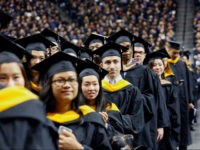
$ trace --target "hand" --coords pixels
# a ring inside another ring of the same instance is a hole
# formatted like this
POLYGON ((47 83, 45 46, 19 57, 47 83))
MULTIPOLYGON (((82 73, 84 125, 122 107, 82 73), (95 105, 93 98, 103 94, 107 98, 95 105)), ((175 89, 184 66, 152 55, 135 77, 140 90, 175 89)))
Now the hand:
POLYGON ((189 102, 188 107, 190 109, 194 108, 194 106, 191 102, 190 104, 189 102))
POLYGON ((162 128, 158 128, 157 131, 157 141, 163 140, 162 139, 164 135, 164 129, 162 128))
POLYGON ((59 146, 60 150, 75 149, 79 150, 83 149, 82 145, 78 142, 74 134, 66 130, 63 130, 62 134, 59 135, 59 146))
POLYGON ((99 112, 99 113, 102 117, 105 123, 107 123, 108 119, 108 115, 107 112, 99 112))

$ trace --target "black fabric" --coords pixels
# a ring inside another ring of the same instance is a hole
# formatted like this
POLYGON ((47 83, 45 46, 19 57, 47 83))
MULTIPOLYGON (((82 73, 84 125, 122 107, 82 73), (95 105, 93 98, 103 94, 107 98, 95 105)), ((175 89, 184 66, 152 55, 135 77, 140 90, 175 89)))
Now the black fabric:
POLYGON ((136 135, 136 139, 138 144, 144 145, 150 148, 151 149, 156 149, 157 142, 156 140, 157 132, 157 128, 160 127, 165 127, 169 125, 169 117, 164 114, 168 114, 167 108, 165 102, 164 104, 163 98, 162 91, 160 91, 162 88, 159 80, 156 74, 151 71, 147 66, 137 64, 131 68, 127 71, 126 72, 122 72, 122 75, 124 78, 135 86, 139 88, 144 98, 144 110, 146 123, 144 129, 140 134, 136 135))
POLYGON ((166 84, 162 84, 163 89, 164 93, 165 99, 167 106, 170 119, 170 127, 165 128, 164 132, 164 136, 160 143, 159 144, 159 148, 162 149, 166 149, 168 148, 173 150, 174 149, 179 146, 180 138, 180 105, 178 97, 178 92, 176 88, 173 84, 167 83, 166 84))
POLYGON ((111 148, 107 135, 103 120, 102 119, 98 113, 94 112, 92 112, 82 117, 83 122, 84 123, 80 124, 80 119, 77 119, 73 121, 61 123, 62 124, 56 123, 55 123, 58 128, 61 125, 65 126, 71 129, 72 129, 73 135, 74 133, 77 139, 84 147, 84 149, 91 149, 100 150, 104 149, 108 150, 111 149, 111 148))
POLYGON ((6 37, 4 35, 0 34, 0 41, 1 45, 0 48, 0 52, 5 51, 10 52, 14 54, 21 60, 23 57, 24 56, 26 56, 26 58, 32 58, 32 55, 23 48, 23 47, 12 41, 6 37))
POLYGON ((134 133, 137 134, 142 131, 142 130, 144 126, 144 121, 143 102, 143 97, 140 92, 137 88, 132 86, 133 85, 129 85, 115 92, 111 92, 104 89, 103 90, 104 95, 107 100, 112 102, 116 104, 120 111, 123 116, 127 118, 128 121, 129 119, 134 133))
POLYGON ((44 107, 41 101, 37 100, 32 100, 25 102, 4 111, 0 113, 0 141, 1 149, 17 149, 15 150, 22 149, 45 149, 56 150, 58 149, 56 140, 58 137, 56 129, 52 122, 46 119, 45 110, 44 112, 44 107))
POLYGON ((180 102, 181 123, 181 130, 180 145, 187 145, 191 144, 191 137, 189 121, 189 114, 188 103, 193 102, 193 98, 191 80, 192 82, 189 72, 185 63, 179 60, 176 64, 170 64, 170 66, 172 70, 176 77, 177 82, 181 80, 183 81, 182 85, 181 85, 176 89, 178 89, 178 93, 180 102))

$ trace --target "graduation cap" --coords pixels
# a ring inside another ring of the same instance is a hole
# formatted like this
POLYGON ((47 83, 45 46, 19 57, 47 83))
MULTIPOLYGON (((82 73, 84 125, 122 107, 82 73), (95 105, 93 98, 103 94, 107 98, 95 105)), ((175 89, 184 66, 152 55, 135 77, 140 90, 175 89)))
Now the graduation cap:
POLYGON ((86 76, 94 75, 98 77, 99 80, 100 78, 100 80, 104 78, 106 74, 107 76, 108 72, 109 71, 107 71, 98 65, 91 61, 87 59, 85 60, 86 64, 82 65, 80 65, 77 69, 79 73, 79 78, 82 78, 86 76))
POLYGON ((133 48, 136 47, 143 47, 145 51, 146 54, 150 53, 150 48, 152 45, 145 40, 140 37, 137 37, 135 35, 132 41, 133 48))
POLYGON ((41 72, 40 73, 42 77, 46 76, 48 78, 55 74, 56 73, 67 71, 75 71, 76 73, 76 68, 79 64, 80 65, 84 64, 84 62, 77 58, 69 55, 61 51, 60 51, 55 54, 49 57, 37 64, 32 67, 31 69, 33 69, 39 72, 41 72))
POLYGON ((15 41, 17 43, 24 47, 27 51, 35 50, 42 51, 46 51, 46 49, 50 47, 55 46, 55 44, 50 41, 40 34, 36 34, 23 38, 19 39, 15 41))
POLYGON ((60 36, 54 32, 47 28, 45 28, 41 33, 44 37, 45 35, 45 39, 46 38, 52 42, 55 42, 59 44, 60 45, 62 45, 66 40, 66 39, 60 36))
POLYGON ((80 46, 80 51, 81 49, 79 56, 80 59, 87 59, 92 60, 92 54, 93 54, 91 50, 85 47, 80 46))
POLYGON ((191 52, 187 50, 188 51, 181 51, 180 55, 181 53, 181 56, 186 56, 188 60, 189 58, 189 57, 191 53, 191 52))
POLYGON ((152 59, 157 59, 170 58, 169 54, 168 53, 164 47, 163 49, 157 50, 159 51, 155 51, 151 53, 149 53, 147 54, 145 59, 144 60, 144 64, 148 64, 148 62, 152 59))
POLYGON ((101 43, 102 45, 106 44, 106 38, 108 37, 99 34, 93 33, 84 41, 84 46, 88 48, 89 48, 90 44, 97 43, 101 43))
POLYGON ((122 42, 130 42, 130 44, 132 40, 134 36, 134 35, 124 29, 121 29, 121 30, 111 35, 107 40, 108 41, 112 41, 118 44, 120 44, 122 42))
POLYGON ((61 46, 61 51, 62 51, 68 54, 71 53, 75 55, 77 58, 80 53, 80 47, 75 45, 76 44, 70 43, 72 42, 65 41, 61 46))
POLYGON ((93 54, 97 54, 98 55, 102 58, 104 58, 110 56, 117 56, 121 57, 121 54, 129 49, 125 47, 120 45, 113 42, 110 42, 108 43, 94 51, 93 50, 93 54))
MULTIPOLYGON (((23 48, 23 47, 16 43, 12 41, 6 37, 1 34, 0 35, 0 42, 1 44, 0 48, 0 52, 6 51, 15 54, 21 61, 23 57, 26 56, 26 58, 30 59, 31 57, 32 59, 32 55, 23 48)), ((7 61, 9 61, 8 59, 7 61)), ((12 61, 11 59, 10 61, 12 61)))
POLYGON ((181 43, 174 41, 168 41, 169 45, 169 48, 172 48, 176 50, 181 50, 181 43))
POLYGON ((6 28, 10 22, 13 18, 9 15, 0 10, 0 29, 6 28))

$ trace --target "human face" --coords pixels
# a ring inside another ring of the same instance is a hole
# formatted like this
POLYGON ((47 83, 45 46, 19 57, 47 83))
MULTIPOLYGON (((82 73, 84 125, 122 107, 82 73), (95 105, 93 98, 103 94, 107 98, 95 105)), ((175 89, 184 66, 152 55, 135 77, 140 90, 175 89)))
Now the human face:
POLYGON ((0 65, 0 84, 4 85, 5 86, 20 86, 25 87, 25 81, 24 77, 22 73, 22 71, 17 63, 13 62, 11 63, 4 63, 0 65))
POLYGON ((176 59, 176 58, 180 57, 180 51, 172 48, 168 50, 168 53, 172 60, 176 59))
POLYGON ((51 83, 52 89, 52 90, 54 97, 55 98, 57 103, 61 104, 65 104, 70 103, 75 99, 78 93, 78 87, 77 76, 76 72, 72 71, 67 71, 65 72, 61 72, 54 75, 53 74, 52 81, 52 85, 51 83))
POLYGON ((89 75, 91 76, 86 76, 82 78, 82 80, 81 89, 84 97, 92 103, 95 103, 95 99, 98 95, 100 88, 99 82, 97 77, 94 75, 89 75))
POLYGON ((134 53, 133 51, 134 55, 133 53, 134 59, 138 64, 143 64, 144 58, 145 60, 146 55, 145 51, 143 47, 134 47, 134 53))
POLYGON ((122 59, 123 61, 126 60, 124 61, 128 60, 127 61, 132 59, 133 55, 133 50, 131 46, 131 43, 129 42, 121 42, 120 45, 121 45, 128 48, 128 50, 122 54, 122 59))
POLYGON ((53 55, 58 52, 60 51, 58 46, 54 46, 49 49, 49 55, 48 53, 49 56, 53 55))
POLYGON ((93 52, 94 51, 100 47, 104 45, 101 43, 93 43, 89 45, 89 50, 90 48, 93 52))
POLYGON ((161 76, 163 74, 164 70, 164 68, 165 68, 162 60, 160 59, 155 59, 154 62, 152 69, 158 76, 161 76))
POLYGON ((118 56, 108 56, 110 57, 106 57, 102 59, 101 67, 108 71, 109 72, 107 76, 107 77, 111 79, 115 79, 120 73, 121 69, 121 58, 118 56))
POLYGON ((45 52, 43 51, 32 50, 31 53, 33 57, 30 61, 30 67, 31 67, 35 65, 45 59, 45 52))

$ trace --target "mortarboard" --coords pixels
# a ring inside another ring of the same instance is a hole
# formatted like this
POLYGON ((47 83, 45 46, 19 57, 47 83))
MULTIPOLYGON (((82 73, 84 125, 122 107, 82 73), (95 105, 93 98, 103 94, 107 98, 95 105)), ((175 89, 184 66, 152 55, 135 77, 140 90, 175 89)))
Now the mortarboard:
POLYGON ((181 50, 181 43, 174 41, 168 41, 169 45, 169 48, 172 48, 176 50, 181 50))
POLYGON ((79 65, 85 64, 84 63, 84 62, 77 58, 69 55, 61 51, 60 51, 55 54, 49 57, 32 67, 32 69, 33 69, 39 72, 43 76, 50 77, 56 73, 67 71, 76 71, 76 67, 79 65))
POLYGON ((130 42, 130 44, 132 40, 134 36, 134 35, 124 29, 121 29, 121 30, 113 34, 109 37, 108 36, 108 41, 112 41, 118 44, 120 44, 122 42, 130 42))
POLYGON ((99 34, 93 33, 84 41, 84 46, 88 48, 89 48, 89 45, 95 43, 101 43, 102 45, 106 44, 106 38, 108 37, 99 34))
POLYGON ((9 15, 0 10, 0 29, 6 28, 10 22, 13 18, 9 15))
POLYGON ((75 45, 76 44, 70 43, 72 42, 65 41, 61 46, 61 50, 66 53, 74 53, 72 54, 76 55, 76 57, 79 55, 80 51, 80 47, 75 45))
POLYGON ((92 58, 92 54, 93 54, 91 50, 85 47, 80 46, 80 51, 79 58, 82 59, 87 59, 91 60, 92 58))
POLYGON ((50 41, 40 34, 36 34, 23 38, 16 40, 15 42, 21 45, 28 51, 35 50, 42 51, 46 51, 46 49, 50 47, 55 46, 55 44, 50 41))
POLYGON ((23 47, 16 43, 10 40, 6 37, 1 34, 0 35, 0 41, 1 45, 0 48, 0 52, 1 52, 5 51, 10 52, 14 54, 21 60, 23 57, 24 56, 29 59, 32 58, 32 55, 23 48, 23 47))
POLYGON ((91 61, 87 59, 85 60, 86 64, 82 65, 80 65, 77 69, 79 73, 79 77, 82 78, 85 76, 94 75, 98 77, 99 80, 100 78, 100 80, 104 78, 104 76, 108 74, 108 71, 107 71, 98 65, 91 61))
POLYGON ((149 43, 145 40, 140 37, 137 37, 135 35, 132 42, 133 48, 134 50, 134 47, 143 47, 145 51, 146 54, 150 53, 150 50, 151 44, 149 43))
POLYGON ((145 59, 144 60, 144 64, 148 64, 148 62, 152 59, 156 59, 157 58, 161 59, 166 58, 170 58, 169 54, 168 53, 165 48, 158 50, 151 53, 149 53, 147 54, 145 59))
POLYGON ((110 56, 117 56, 121 57, 121 54, 129 49, 125 47, 120 45, 113 42, 110 42, 108 43, 94 51, 93 50, 93 54, 97 54, 98 55, 102 58, 110 56))
POLYGON ((181 51, 181 56, 186 56, 188 60, 189 58, 189 57, 191 53, 191 52, 187 50, 188 51, 181 51))
POLYGON ((60 45, 61 45, 67 40, 54 32, 47 28, 45 28, 41 33, 44 37, 45 35, 45 39, 46 38, 52 42, 55 42, 59 44, 60 45))

